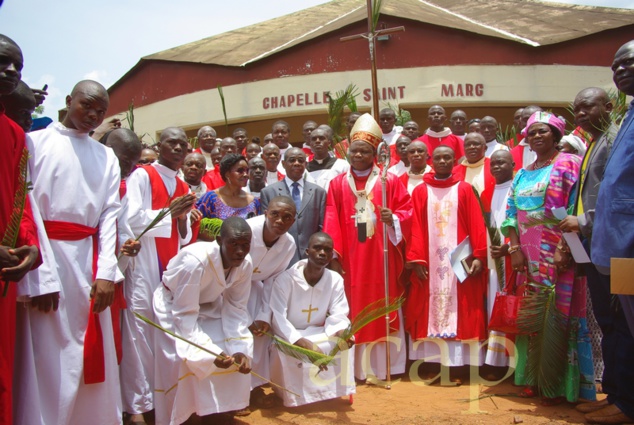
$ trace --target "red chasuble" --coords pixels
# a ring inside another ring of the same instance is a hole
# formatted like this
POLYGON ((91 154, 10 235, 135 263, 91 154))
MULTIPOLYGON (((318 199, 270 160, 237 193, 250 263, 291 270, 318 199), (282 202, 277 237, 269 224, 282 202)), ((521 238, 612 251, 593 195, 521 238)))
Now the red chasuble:
MULTIPOLYGON (((4 235, 13 210, 14 198, 17 190, 20 171, 19 163, 25 148, 25 135, 22 129, 4 114, 4 110, 0 106, 0 141, 1 145, 0 168, 0 241, 4 235)), ((16 326, 15 322, 16 308, 16 283, 9 283, 7 295, 2 297, 0 293, 0 423, 9 424, 13 423, 12 414, 12 392, 13 364, 16 326)), ((28 198, 27 198, 22 220, 20 224, 16 246, 32 245, 39 246, 36 227, 33 218, 28 198)), ((4 282, 0 280, 0 291, 4 291, 4 282)), ((37 261, 36 266, 42 261, 37 261)))
POLYGON ((432 155, 435 148, 442 145, 451 147, 454 151, 456 160, 457 160, 464 156, 464 151, 463 147, 464 143, 462 139, 457 136, 450 134, 448 136, 439 138, 433 137, 427 134, 425 134, 414 140, 418 141, 422 141, 427 146, 429 155, 428 164, 432 166, 432 155))
MULTIPOLYGON (((345 292, 350 306, 350 314, 351 320, 368 304, 380 299, 384 299, 383 236, 383 227, 378 209, 375 210, 376 223, 375 234, 364 242, 359 242, 354 218, 356 198, 349 185, 347 177, 349 173, 342 173, 331 181, 327 197, 324 224, 324 231, 333 238, 335 250, 345 272, 344 279, 345 292)), ((388 172, 387 189, 388 206, 399 219, 404 238, 408 239, 411 216, 411 206, 409 194, 397 177, 388 172)), ((391 297, 398 297, 403 293, 403 289, 398 283, 398 278, 403 271, 404 259, 400 250, 388 240, 389 272, 389 292, 391 297)), ((384 319, 379 319, 364 328, 356 335, 356 343, 368 343, 385 336, 386 331, 384 319)), ((379 178, 370 193, 372 203, 376 206, 382 206, 381 182, 379 178)), ((396 331, 399 326, 396 313, 391 315, 391 327, 396 331)), ((361 187, 365 184, 365 178, 355 178, 355 180, 363 180, 361 187)))
MULTIPOLYGON (((456 246, 469 235, 474 257, 482 261, 483 269, 477 276, 467 278, 463 283, 457 282, 458 316, 456 340, 476 339, 481 340, 487 338, 485 321, 486 322, 487 245, 484 221, 472 187, 467 183, 458 180, 453 176, 446 180, 436 181, 431 173, 424 176, 424 183, 416 187, 412 195, 413 213, 411 236, 407 251, 407 261, 429 264, 428 225, 427 205, 428 195, 428 186, 441 187, 449 187, 458 184, 458 225, 456 246)), ((416 341, 428 337, 429 298, 429 289, 428 282, 421 282, 415 273, 411 274, 412 279, 405 310, 405 328, 416 341)))
MULTIPOLYGON (((152 210, 159 210, 168 207, 173 200, 188 193, 189 189, 188 185, 176 176, 176 188, 173 195, 170 197, 163 181, 158 171, 153 166, 144 166, 143 168, 148 174, 152 190, 152 210)), ((170 259, 178 253, 180 236, 179 237, 177 219, 172 219, 172 230, 170 238, 155 238, 155 242, 157 251, 159 268, 161 277, 170 259)))

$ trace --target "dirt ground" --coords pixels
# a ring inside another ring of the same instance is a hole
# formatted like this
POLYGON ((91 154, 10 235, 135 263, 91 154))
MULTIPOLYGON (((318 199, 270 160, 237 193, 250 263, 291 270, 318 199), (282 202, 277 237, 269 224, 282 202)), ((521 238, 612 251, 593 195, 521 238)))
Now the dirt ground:
POLYGON ((330 424, 395 424, 399 425, 420 424, 580 424, 585 423, 583 414, 577 412, 572 404, 565 403, 557 406, 545 407, 540 404, 539 399, 524 399, 517 396, 521 388, 512 385, 512 378, 494 386, 466 383, 459 387, 451 387, 411 382, 407 379, 403 379, 399 382, 394 382, 390 390, 376 385, 359 385, 351 405, 347 397, 294 408, 279 407, 265 410, 257 410, 246 417, 236 418, 236 423, 244 425, 294 424, 305 425, 330 424))

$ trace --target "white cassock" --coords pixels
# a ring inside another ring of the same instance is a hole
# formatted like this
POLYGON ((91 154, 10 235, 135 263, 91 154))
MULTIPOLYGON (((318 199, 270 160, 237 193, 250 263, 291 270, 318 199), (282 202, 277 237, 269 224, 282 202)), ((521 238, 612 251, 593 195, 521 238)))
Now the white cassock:
MULTIPOLYGON (((303 272, 308 260, 301 260, 275 279, 271 296, 271 307, 273 314, 272 326, 275 335, 290 343, 294 343, 300 339, 305 338, 317 345, 327 355, 337 344, 338 338, 332 336, 337 332, 345 329, 351 324, 348 318, 349 308, 344 289, 343 278, 337 273, 326 269, 322 277, 313 287, 306 282, 303 272)), ((273 386, 275 392, 283 399, 285 406, 292 407, 349 395, 355 393, 354 368, 354 347, 338 353, 334 364, 328 366, 328 370, 320 372, 317 366, 289 356, 279 351, 273 343, 271 347, 271 380, 300 395, 300 397, 273 386)))
MULTIPOLYGON (((256 320, 260 320, 270 324, 271 318, 270 297, 274 279, 287 269, 296 249, 295 241, 292 236, 287 233, 279 237, 273 246, 269 248, 265 245, 263 238, 263 232, 265 221, 265 216, 261 215, 246 220, 252 231, 250 255, 253 263, 253 273, 251 279, 252 285, 248 305, 250 320, 249 324, 256 320)), ((259 336, 254 338, 253 371, 268 379, 269 375, 269 352, 270 338, 266 336, 259 336)), ((264 381, 252 375, 251 379, 253 388, 263 385, 264 381)))
MULTIPOLYGON (((509 359, 506 347, 506 337, 505 333, 496 331, 490 331, 485 361, 487 365, 504 367, 509 365, 509 359)), ((509 196, 512 180, 501 184, 496 184, 492 197, 491 206, 491 224, 499 228, 501 224, 506 218, 507 201, 509 196)), ((489 284, 487 292, 487 302, 488 318, 490 321, 493 306, 497 292, 499 292, 500 285, 494 260, 491 258, 489 249, 488 261, 489 275, 489 284)), ((501 260, 505 261, 510 261, 510 257, 501 260)), ((490 245, 489 235, 487 231, 487 239, 490 245)))
POLYGON ((383 140, 384 140, 389 144, 387 145, 391 145, 395 144, 397 139, 402 135, 403 127, 401 126, 394 125, 390 133, 383 133, 382 136, 383 140))
MULTIPOLYGON (((103 338, 105 381, 101 383, 84 384, 84 341, 89 315, 91 286, 93 282, 93 239, 89 237, 77 241, 49 240, 55 269, 61 283, 59 311, 46 314, 30 308, 18 308, 18 330, 21 336, 17 349, 15 377, 19 377, 20 396, 15 398, 15 424, 70 424, 95 423, 96 417, 103 424, 121 424, 121 396, 110 309, 106 309, 98 315, 103 338)), ((33 187, 32 195, 43 220, 68 222, 91 227, 99 227, 98 236, 99 249, 96 278, 119 282, 123 277, 119 271, 115 251, 117 230, 116 221, 120 209, 119 196, 120 168, 114 152, 86 135, 65 127, 60 123, 53 123, 45 130, 27 134, 27 144, 31 156, 29 162, 33 187)))
MULTIPOLYGON (((253 338, 248 328, 249 324, 247 309, 252 269, 251 259, 248 255, 240 266, 229 269, 226 278, 219 246, 216 242, 198 242, 183 249, 170 261, 163 275, 162 285, 154 292, 154 311, 157 322, 163 327, 217 354, 224 353, 231 355, 242 353, 252 358, 253 338)), ((242 409, 249 405, 250 389, 250 376, 238 372, 235 366, 223 370, 215 366, 216 357, 180 340, 155 329, 156 368, 155 381, 155 411, 157 424, 180 424, 185 421, 194 413, 200 416, 242 409)))
POLYGON ((350 168, 349 163, 345 160, 337 158, 332 167, 328 169, 324 169, 312 171, 308 173, 315 183, 327 191, 329 187, 330 181, 338 175, 347 172, 350 168))
MULTIPOLYGON (((147 412, 153 409, 154 368, 153 336, 153 328, 136 318, 132 312, 136 312, 153 320, 152 295, 160 284, 161 280, 155 238, 170 238, 172 230, 172 217, 168 213, 156 226, 145 234, 140 240, 142 248, 125 272, 124 294, 127 304, 127 309, 123 310, 122 327, 122 349, 124 354, 121 363, 120 374, 124 412, 136 414, 147 412)), ((129 177, 127 183, 128 223, 133 233, 138 236, 158 215, 162 210, 152 210, 152 188, 148 174, 144 169, 137 169, 129 177)), ((156 162, 151 165, 157 170, 170 196, 174 194, 176 187, 176 172, 156 162)), ((191 227, 188 220, 186 237, 180 239, 181 244, 186 244, 191 238, 191 227)))
POLYGON ((486 149, 485 156, 486 158, 490 158, 495 151, 500 150, 504 150, 509 151, 509 147, 501 143, 497 142, 497 139, 486 143, 487 148, 486 149))
MULTIPOLYGON (((130 239, 135 239, 134 233, 133 233, 128 221, 129 213, 129 206, 128 197, 124 195, 121 199, 121 208, 118 216, 117 223, 119 250, 118 252, 121 252, 121 248, 126 241, 130 239)), ((133 261, 131 256, 121 255, 118 261, 119 268, 122 273, 124 273, 128 267, 133 261)))

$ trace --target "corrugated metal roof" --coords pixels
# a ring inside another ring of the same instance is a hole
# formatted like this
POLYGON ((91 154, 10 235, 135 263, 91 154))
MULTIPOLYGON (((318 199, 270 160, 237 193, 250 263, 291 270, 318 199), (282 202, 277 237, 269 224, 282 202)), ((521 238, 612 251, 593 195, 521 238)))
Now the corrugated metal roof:
MULTIPOLYGON (((527 0, 383 0, 382 14, 519 42, 535 46, 552 44, 578 38, 606 30, 634 24, 634 10, 575 5, 527 0)), ((190 62, 228 66, 243 66, 366 18, 366 0, 334 0, 334 1, 253 25, 183 45, 147 56, 141 59, 190 62)))

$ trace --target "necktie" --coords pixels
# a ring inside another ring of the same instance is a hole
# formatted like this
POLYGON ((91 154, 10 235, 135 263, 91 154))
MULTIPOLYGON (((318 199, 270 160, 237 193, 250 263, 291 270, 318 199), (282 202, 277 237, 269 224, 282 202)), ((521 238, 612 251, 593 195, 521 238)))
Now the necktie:
POLYGON ((299 189, 299 183, 297 182, 293 182, 291 186, 292 186, 292 190, 291 194, 296 207, 297 213, 299 213, 301 204, 301 201, 299 189))

